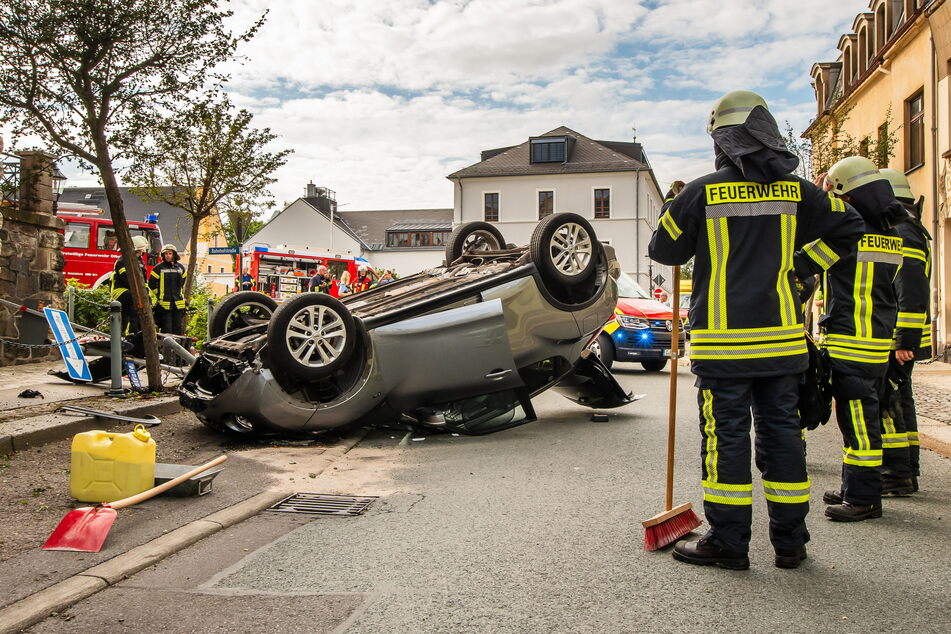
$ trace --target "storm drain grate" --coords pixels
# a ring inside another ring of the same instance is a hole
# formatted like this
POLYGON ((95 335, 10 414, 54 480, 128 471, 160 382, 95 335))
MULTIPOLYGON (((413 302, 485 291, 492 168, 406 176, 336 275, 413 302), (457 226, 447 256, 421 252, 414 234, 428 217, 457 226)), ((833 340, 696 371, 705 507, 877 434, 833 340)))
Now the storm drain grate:
POLYGON ((362 514, 377 497, 373 496, 354 496, 311 493, 295 493, 267 509, 272 511, 305 514, 341 516, 354 516, 362 514))

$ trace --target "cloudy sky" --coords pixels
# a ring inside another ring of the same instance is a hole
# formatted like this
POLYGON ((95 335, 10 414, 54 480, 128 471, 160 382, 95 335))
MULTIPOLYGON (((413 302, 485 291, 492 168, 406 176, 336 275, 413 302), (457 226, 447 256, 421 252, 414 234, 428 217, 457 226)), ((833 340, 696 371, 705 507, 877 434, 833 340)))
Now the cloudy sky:
POLYGON ((563 124, 594 139, 630 141, 635 128, 661 183, 700 176, 712 165, 712 148, 704 123, 713 101, 723 92, 744 87, 764 94, 777 118, 801 130, 815 113, 815 103, 808 72, 813 62, 835 59, 837 39, 868 4, 863 0, 296 0, 234 0, 236 28, 269 9, 267 23, 255 39, 240 49, 247 61, 232 68, 229 89, 236 103, 256 113, 256 124, 280 134, 279 145, 296 150, 272 190, 279 203, 300 197, 308 180, 336 191, 343 210, 452 207, 452 185, 444 176, 478 160, 480 150, 516 144, 563 124))

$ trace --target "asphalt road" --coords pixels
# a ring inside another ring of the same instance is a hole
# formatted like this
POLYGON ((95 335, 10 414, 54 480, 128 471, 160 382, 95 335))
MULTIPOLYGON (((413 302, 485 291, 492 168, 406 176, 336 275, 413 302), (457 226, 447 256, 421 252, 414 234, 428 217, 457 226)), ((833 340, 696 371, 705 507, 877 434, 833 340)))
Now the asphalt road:
MULTIPOLYGON (((762 495, 755 492, 751 570, 735 572, 676 563, 667 552, 644 552, 641 521, 662 510, 668 373, 649 375, 631 367, 617 373, 622 383, 648 397, 612 414, 609 423, 590 423, 588 412, 552 393, 536 399, 540 422, 486 437, 430 437, 401 447, 399 435, 375 431, 334 468, 302 485, 302 490, 382 496, 365 515, 355 518, 301 518, 267 512, 210 538, 32 628, 37 632, 122 631, 231 632, 235 631, 458 632, 589 632, 682 631, 786 632, 951 631, 951 511, 951 461, 924 451, 922 490, 915 498, 887 500, 884 518, 852 525, 831 523, 822 517, 821 492, 837 485, 842 442, 833 424, 810 434, 808 451, 813 488, 809 558, 797 571, 774 568, 762 495)), ((697 415, 691 375, 680 380, 677 483, 674 503, 689 501, 700 507, 697 415)))

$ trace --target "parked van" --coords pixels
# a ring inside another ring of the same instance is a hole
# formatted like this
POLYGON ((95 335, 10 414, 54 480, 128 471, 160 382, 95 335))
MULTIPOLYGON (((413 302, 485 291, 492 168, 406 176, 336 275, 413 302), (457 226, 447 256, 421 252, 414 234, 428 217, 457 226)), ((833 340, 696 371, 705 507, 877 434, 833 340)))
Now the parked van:
MULTIPOLYGON (((617 282, 619 295, 614 317, 604 327, 600 335, 592 341, 588 348, 609 368, 615 361, 639 362, 645 370, 652 372, 661 371, 667 364, 670 354, 674 314, 670 307, 655 300, 629 276, 622 273, 617 282)), ((681 341, 679 357, 684 355, 685 336, 682 328, 679 337, 681 341)))

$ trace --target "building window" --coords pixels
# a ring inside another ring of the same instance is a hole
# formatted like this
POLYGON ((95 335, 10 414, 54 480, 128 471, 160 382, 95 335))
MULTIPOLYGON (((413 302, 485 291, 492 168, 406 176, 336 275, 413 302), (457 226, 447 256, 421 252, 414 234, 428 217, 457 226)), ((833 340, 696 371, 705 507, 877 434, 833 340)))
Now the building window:
POLYGON ((907 158, 906 165, 906 172, 924 165, 925 147, 924 120, 924 94, 922 90, 906 101, 906 154, 907 158))
POLYGON ((499 192, 484 193, 484 220, 487 222, 498 222, 500 217, 499 210, 499 192))
POLYGON ((538 191, 538 219, 540 220, 550 215, 554 212, 554 191, 538 191))
POLYGON ((442 246, 447 245, 451 232, 447 231, 388 231, 386 235, 386 246, 392 248, 406 248, 423 247, 442 246))
POLYGON ((550 162, 561 163, 565 162, 567 153, 566 150, 567 140, 563 138, 557 139, 531 139, 531 163, 548 163, 550 162))
POLYGON ((871 145, 871 141, 870 137, 866 136, 860 141, 858 149, 858 154, 863 157, 869 157, 869 150, 871 145))
POLYGON ((610 218, 610 189, 604 188, 602 189, 594 189, 594 218, 597 219, 610 218))

